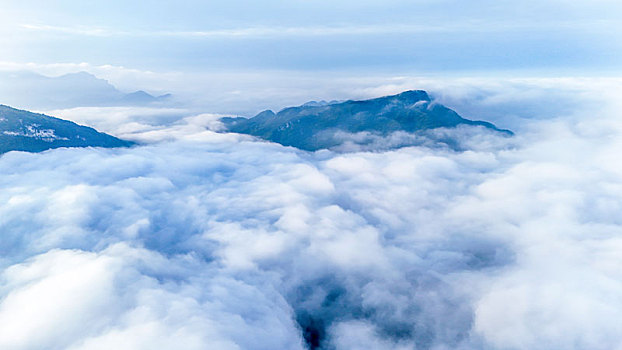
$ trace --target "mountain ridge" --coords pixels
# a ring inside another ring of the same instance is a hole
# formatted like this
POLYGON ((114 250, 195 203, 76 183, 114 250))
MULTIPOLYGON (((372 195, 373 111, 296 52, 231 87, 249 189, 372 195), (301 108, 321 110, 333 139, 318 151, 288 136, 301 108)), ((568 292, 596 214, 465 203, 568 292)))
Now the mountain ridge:
POLYGON ((5 105, 0 104, 0 154, 12 151, 41 152, 50 149, 64 147, 103 147, 107 148, 132 146, 132 142, 122 140, 89 127, 80 125, 73 122, 50 116, 18 109, 5 105))
POLYGON ((463 118, 456 112, 432 100, 425 90, 409 90, 398 94, 363 100, 351 100, 333 103, 315 103, 285 108, 276 113, 270 110, 263 111, 251 118, 222 118, 221 120, 229 131, 255 136, 287 146, 291 146, 310 151, 334 147, 340 144, 339 133, 347 133, 354 134, 364 132, 385 136, 398 131, 413 133, 444 127, 451 128, 460 125, 481 126, 506 135, 512 135, 511 131, 497 128, 494 124, 484 121, 471 120, 463 118))

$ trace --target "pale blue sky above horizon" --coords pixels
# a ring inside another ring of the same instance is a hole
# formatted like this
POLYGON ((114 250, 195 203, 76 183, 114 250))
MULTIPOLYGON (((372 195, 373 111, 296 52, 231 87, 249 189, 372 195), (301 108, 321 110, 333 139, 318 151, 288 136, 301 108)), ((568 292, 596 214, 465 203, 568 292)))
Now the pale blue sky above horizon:
MULTIPOLYGON (((569 1, 565 0, 533 1, 386 0, 382 1, 325 0, 257 1, 230 0, 226 1, 93 1, 63 0, 57 1, 26 0, 19 2, 2 1, 0 16, 0 44, 3 48, 0 66, 25 69, 46 67, 49 74, 81 69, 101 74, 94 67, 163 74, 194 74, 211 73, 211 83, 235 86, 226 79, 238 79, 245 84, 262 84, 263 78, 288 72, 304 75, 348 75, 358 77, 381 75, 394 76, 408 75, 497 74, 572 76, 617 75, 621 67, 622 42, 618 34, 622 28, 622 4, 611 0, 569 1)), ((102 75, 118 85, 132 85, 110 73, 102 75)), ((176 87, 153 84, 152 90, 170 90, 176 87)), ((149 89, 147 78, 137 87, 149 89)))
POLYGON ((60 62, 86 62, 98 65, 107 64, 158 70, 185 70, 219 68, 284 69, 302 70, 367 68, 392 71, 398 70, 570 69, 587 70, 618 69, 622 46, 617 34, 621 28, 622 5, 614 1, 458 1, 454 0, 384 1, 220 1, 85 1, 68 0, 51 2, 30 0, 2 4, 4 60, 15 62, 53 63, 60 62))

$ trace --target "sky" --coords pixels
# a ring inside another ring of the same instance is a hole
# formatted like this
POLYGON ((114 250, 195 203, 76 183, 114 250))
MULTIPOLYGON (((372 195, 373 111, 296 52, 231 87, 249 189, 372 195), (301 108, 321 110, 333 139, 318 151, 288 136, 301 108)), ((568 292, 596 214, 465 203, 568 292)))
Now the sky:
POLYGON ((0 70, 32 70, 51 76, 72 72, 88 71, 126 91, 142 89, 155 93, 171 93, 194 100, 214 98, 203 106, 207 112, 250 113, 273 106, 284 107, 277 95, 291 103, 332 97, 321 91, 330 91, 334 99, 371 97, 349 92, 361 86, 360 82, 336 89, 333 79, 372 79, 366 87, 385 84, 398 77, 428 77, 439 78, 473 76, 502 77, 617 76, 620 69, 619 57, 622 52, 622 43, 620 38, 622 5, 615 1, 602 0, 592 1, 458 1, 454 0, 378 1, 235 1, 54 1, 3 2, 0 13, 0 45, 3 49, 0 70))
POLYGON ((330 70, 353 69, 423 71, 513 69, 585 69, 620 68, 616 58, 621 48, 618 37, 620 5, 613 1, 427 1, 272 1, 252 2, 239 1, 183 1, 174 3, 163 1, 128 2, 120 1, 98 2, 62 1, 58 2, 28 1, 3 6, 3 39, 8 61, 47 63, 87 62, 96 65, 108 64, 146 70, 272 69, 303 70, 330 70))

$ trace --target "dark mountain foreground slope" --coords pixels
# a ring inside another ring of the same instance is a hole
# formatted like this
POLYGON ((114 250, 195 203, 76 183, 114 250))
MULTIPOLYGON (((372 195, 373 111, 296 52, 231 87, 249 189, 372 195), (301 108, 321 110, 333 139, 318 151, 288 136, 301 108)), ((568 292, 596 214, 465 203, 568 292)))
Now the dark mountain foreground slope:
POLYGON ((121 140, 105 133, 101 133, 92 128, 79 125, 75 123, 68 121, 44 115, 16 109, 0 104, 0 154, 11 151, 19 151, 38 152, 53 148, 66 147, 117 147, 130 146, 131 142, 121 140))
POLYGON ((414 133, 443 127, 450 128, 462 125, 472 125, 481 126, 511 136, 511 131, 499 129, 491 123, 464 119, 454 111, 440 104, 433 103, 425 91, 413 90, 395 95, 360 101, 349 101, 334 103, 314 103, 284 109, 277 113, 268 110, 260 113, 252 118, 222 118, 223 122, 229 131, 252 135, 284 145, 312 151, 325 148, 333 148, 352 138, 347 136, 360 134, 387 136, 395 132, 414 133))

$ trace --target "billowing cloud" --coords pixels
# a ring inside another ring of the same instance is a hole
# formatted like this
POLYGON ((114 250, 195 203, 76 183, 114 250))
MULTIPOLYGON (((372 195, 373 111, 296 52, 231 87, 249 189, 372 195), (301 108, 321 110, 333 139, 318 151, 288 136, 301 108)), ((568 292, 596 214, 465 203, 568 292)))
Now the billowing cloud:
MULTIPOLYGON (((451 133, 465 146, 461 149, 415 146, 379 152, 304 152, 244 136, 211 131, 219 126, 215 115, 183 116, 184 111, 159 111, 148 109, 73 109, 64 112, 142 142, 141 146, 125 149, 58 149, 36 154, 12 152, 0 156, 0 323, 0 347, 10 349, 152 349, 276 349, 330 348, 391 349, 610 349, 622 346, 622 328, 617 321, 621 309, 622 277, 620 270, 622 170, 616 162, 622 148, 622 129, 614 103, 594 111, 591 93, 577 93, 577 105, 585 107, 564 118, 521 118, 527 125, 511 139, 473 127, 451 133), (103 117, 112 111, 114 124, 103 117)), ((495 101, 487 94, 482 101, 495 101)))

